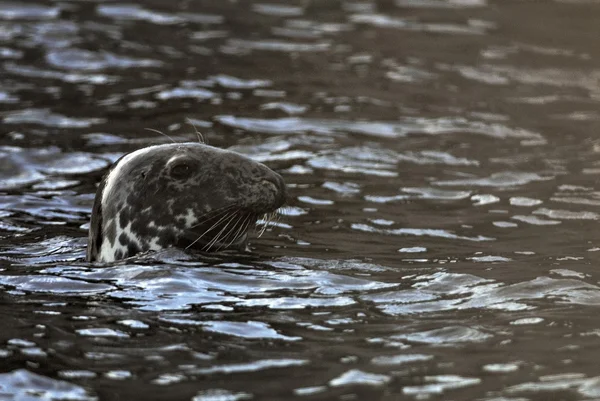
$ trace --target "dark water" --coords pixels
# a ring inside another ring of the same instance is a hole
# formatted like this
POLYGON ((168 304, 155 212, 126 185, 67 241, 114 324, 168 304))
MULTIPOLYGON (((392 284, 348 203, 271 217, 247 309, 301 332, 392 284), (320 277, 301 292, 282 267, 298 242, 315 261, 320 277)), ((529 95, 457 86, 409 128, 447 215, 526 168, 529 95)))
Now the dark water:
POLYGON ((239 1, 150 1, 142 2, 42 1, 0 2, 0 285, 0 400, 473 400, 600 400, 600 288, 599 281, 600 130, 600 3, 593 0, 531 1, 442 0, 257 2, 239 1), (245 153, 285 175, 292 203, 262 238, 252 241, 253 255, 243 258, 196 259, 171 251, 148 259, 102 267, 83 263, 87 225, 96 185, 109 164, 125 152, 170 140, 146 128, 163 131, 177 141, 196 140, 191 122, 211 144, 245 153))

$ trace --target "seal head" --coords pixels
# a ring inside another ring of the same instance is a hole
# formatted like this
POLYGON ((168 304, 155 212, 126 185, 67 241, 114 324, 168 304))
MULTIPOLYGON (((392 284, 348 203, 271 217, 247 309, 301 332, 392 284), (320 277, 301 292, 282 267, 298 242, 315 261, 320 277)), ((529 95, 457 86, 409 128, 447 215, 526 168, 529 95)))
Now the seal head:
POLYGON ((109 262, 128 257, 144 251, 164 249, 170 247, 208 251, 245 248, 248 230, 261 215, 273 212, 285 202, 286 195, 285 184, 281 176, 264 165, 237 153, 198 143, 178 143, 146 147, 125 155, 113 165, 99 186, 92 211, 87 252, 87 261, 109 262))

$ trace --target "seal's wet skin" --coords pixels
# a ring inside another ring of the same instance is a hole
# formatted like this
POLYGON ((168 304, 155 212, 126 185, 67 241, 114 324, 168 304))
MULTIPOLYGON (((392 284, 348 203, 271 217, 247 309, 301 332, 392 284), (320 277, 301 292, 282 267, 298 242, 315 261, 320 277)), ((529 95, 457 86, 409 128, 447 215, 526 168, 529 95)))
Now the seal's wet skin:
POLYGON ((237 153, 198 143, 177 143, 146 147, 126 155, 117 161, 100 183, 94 203, 89 233, 87 260, 109 262, 132 256, 141 252, 175 247, 205 251, 216 251, 233 248, 244 249, 247 241, 247 233, 261 215, 273 212, 285 202, 285 184, 281 176, 264 165, 237 153))

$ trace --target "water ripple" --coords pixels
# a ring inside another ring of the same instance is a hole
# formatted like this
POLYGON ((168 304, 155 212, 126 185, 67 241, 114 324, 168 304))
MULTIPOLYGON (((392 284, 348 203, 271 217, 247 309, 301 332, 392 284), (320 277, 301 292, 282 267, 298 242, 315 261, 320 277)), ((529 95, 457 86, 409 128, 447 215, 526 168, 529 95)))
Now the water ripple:
POLYGON ((301 16, 303 13, 303 9, 300 7, 288 5, 274 4, 259 3, 252 6, 252 10, 260 14, 282 17, 290 17, 301 16))
POLYGON ((444 9, 449 8, 474 8, 483 7, 488 4, 488 0, 396 0, 395 3, 396 5, 401 7, 420 8, 440 8, 444 9))
POLYGON ((393 17, 382 14, 355 14, 350 16, 350 21, 357 24, 364 24, 384 28, 391 28, 412 31, 421 31, 442 34, 459 34, 482 35, 487 33, 494 25, 486 21, 481 21, 469 20, 466 24, 446 23, 426 23, 416 22, 412 20, 393 17))
POLYGON ((88 128, 93 125, 102 123, 107 120, 103 118, 78 118, 65 116, 60 114, 51 112, 49 109, 25 109, 7 113, 3 119, 4 124, 36 124, 49 127, 68 128, 88 128))
POLYGON ((411 236, 422 236, 435 237, 449 239, 453 239, 482 242, 483 241, 493 241, 495 238, 479 235, 475 237, 461 236, 442 229, 427 229, 409 228, 387 229, 379 228, 364 224, 355 223, 351 225, 352 229, 365 232, 381 234, 396 235, 402 236, 406 235, 411 236))
POLYGON ((212 389, 210 390, 204 390, 199 392, 191 401, 236 401, 252 399, 253 398, 251 394, 243 392, 233 392, 222 389, 212 389))
POLYGON ((8 2, 0 2, 0 19, 7 20, 38 20, 53 19, 59 16, 60 12, 60 8, 55 6, 55 7, 46 6, 39 4, 24 4, 8 2))
POLYGON ((64 381, 52 379, 47 377, 36 374, 24 369, 20 369, 5 373, 0 374, 0 380, 2 383, 2 394, 15 400, 27 400, 32 399, 32 394, 35 394, 35 398, 40 398, 50 400, 94 401, 98 399, 96 396, 92 395, 84 388, 64 381))
POLYGON ((5 134, 0 136, 0 278, 4 338, 0 343, 5 398, 95 400, 107 396, 106 387, 125 397, 205 401, 255 399, 427 399, 501 400, 599 397, 595 347, 600 332, 593 321, 600 302, 597 268, 600 192, 597 130, 599 93, 593 0, 546 2, 490 2, 486 0, 344 0, 340 2, 140 2, 0 0, 0 98, 5 134), (118 157, 134 149, 171 140, 143 127, 157 128, 177 142, 196 140, 195 127, 211 145, 237 151, 280 172, 287 183, 288 203, 262 237, 249 243, 250 252, 209 255, 172 249, 110 264, 84 262, 91 210, 99 177, 118 157))
POLYGON ((540 134, 522 129, 514 129, 498 124, 490 124, 482 122, 470 121, 460 118, 439 118, 435 119, 417 118, 403 118, 400 122, 328 120, 291 117, 276 119, 268 119, 237 117, 232 115, 221 115, 214 118, 219 122, 228 126, 254 132, 260 132, 274 134, 287 134, 313 132, 323 134, 337 134, 345 132, 349 132, 378 137, 398 138, 411 134, 426 134, 435 135, 457 133, 467 133, 476 134, 498 138, 513 138, 537 140, 544 139, 540 134))
POLYGON ((101 74, 88 74, 72 72, 67 73, 63 72, 47 70, 43 70, 35 67, 12 63, 5 63, 4 66, 5 71, 18 76, 33 78, 39 78, 54 79, 70 83, 86 83, 98 85, 113 83, 118 81, 118 77, 101 74))
POLYGON ((494 173, 488 177, 482 178, 474 178, 450 180, 444 180, 436 181, 434 185, 447 186, 477 186, 505 188, 528 184, 537 181, 551 180, 554 177, 542 176, 536 173, 506 171, 494 173))
POLYGON ((62 153, 60 149, 54 147, 50 147, 37 149, 33 148, 25 149, 13 147, 0 147, 0 163, 4 168, 5 174, 0 174, 0 189, 9 189, 28 186, 45 180, 34 188, 39 189, 61 189, 77 183, 77 181, 63 181, 51 178, 49 175, 60 176, 91 173, 108 167, 110 161, 85 152, 62 153))
POLYGON ((109 18, 113 18, 118 20, 143 21, 161 25, 168 25, 181 23, 185 20, 178 16, 167 13, 162 13, 154 11, 148 10, 139 5, 129 4, 102 4, 97 6, 96 11, 98 15, 109 18))
POLYGON ((65 49, 59 49, 51 51, 46 54, 46 60, 51 66, 67 70, 96 71, 111 68, 157 67, 162 65, 162 61, 147 59, 139 59, 113 54, 106 51, 96 52, 80 49, 69 48, 65 49))
POLYGON ((451 326, 442 328, 407 334, 402 334, 391 336, 392 339, 398 339, 410 342, 439 345, 443 345, 451 343, 478 342, 482 342, 490 339, 492 335, 475 328, 462 326, 451 326))
POLYGON ((391 381, 391 377, 387 375, 376 374, 364 372, 355 368, 344 373, 338 377, 333 379, 328 384, 333 387, 337 387, 355 385, 359 385, 380 386, 385 384, 391 381))
MULTIPOLYGON (((112 268, 91 269, 85 268, 58 267, 47 271, 52 276, 12 276, 8 275, 0 276, 2 284, 15 287, 22 291, 47 292, 55 291, 73 294, 105 293, 111 297, 126 300, 144 310, 187 310, 193 305, 224 304, 232 304, 247 307, 262 307, 267 306, 273 309, 302 309, 312 307, 324 307, 349 305, 356 302, 350 297, 341 295, 360 290, 365 291, 389 287, 394 285, 329 273, 325 271, 306 270, 299 265, 291 271, 289 261, 286 268, 277 272, 255 269, 209 268, 195 269, 175 267, 171 268, 163 267, 159 268, 123 265, 112 268), (275 294, 279 291, 293 289, 306 293, 306 298, 298 297, 281 297, 263 298, 267 294, 275 294), (112 281, 113 285, 101 284, 112 281)), ((58 246, 57 255, 62 255, 62 244, 51 243, 41 248, 40 253, 48 252, 48 246, 58 246)))
POLYGON ((416 386, 407 386, 403 388, 403 393, 407 395, 412 395, 422 397, 426 397, 435 394, 443 394, 446 390, 455 389, 476 385, 482 382, 481 378, 468 377, 464 377, 456 375, 441 375, 437 376, 426 376, 425 381, 427 384, 416 386))
POLYGON ((219 365, 208 368, 193 370, 190 373, 203 375, 218 374, 226 374, 250 372, 254 372, 267 369, 307 365, 310 361, 299 359, 262 359, 264 360, 259 360, 249 363, 243 364, 219 365))
POLYGON ((255 40, 229 39, 226 45, 229 53, 245 54, 249 51, 253 50, 258 51, 291 52, 324 52, 329 51, 331 47, 331 43, 327 42, 309 43, 301 43, 289 41, 277 40, 255 40))
POLYGON ((200 322, 206 331, 216 333, 244 338, 250 338, 255 339, 260 338, 276 340, 291 341, 298 341, 302 339, 301 337, 294 337, 282 335, 272 328, 263 322, 252 321, 244 322, 211 321, 210 321, 200 322))

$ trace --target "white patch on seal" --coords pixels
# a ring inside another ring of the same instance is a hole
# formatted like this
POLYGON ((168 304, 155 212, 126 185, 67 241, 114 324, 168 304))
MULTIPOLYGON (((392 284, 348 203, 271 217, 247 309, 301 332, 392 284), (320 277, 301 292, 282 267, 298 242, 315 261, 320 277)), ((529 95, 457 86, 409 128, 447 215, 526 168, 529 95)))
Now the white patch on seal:
MULTIPOLYGON (((124 156, 112 169, 106 178, 104 187, 101 197, 101 202, 102 210, 105 211, 110 203, 110 197, 119 191, 119 187, 123 185, 122 181, 121 183, 123 170, 128 163, 139 157, 143 157, 152 150, 157 147, 166 146, 164 145, 155 145, 139 149, 124 156)), ((115 224, 116 230, 116 235, 112 246, 109 240, 105 238, 102 242, 98 253, 97 260, 104 262, 110 262, 116 260, 114 252, 121 251, 123 255, 127 255, 127 246, 122 245, 119 240, 120 235, 124 232, 128 240, 136 243, 140 246, 141 240, 131 232, 131 223, 126 227, 121 229, 120 224, 115 224)), ((103 232, 109 226, 112 220, 104 220, 100 228, 103 232)), ((120 216, 118 212, 114 219, 115 223, 120 221, 120 216)))
MULTIPOLYGON (((110 244, 110 241, 106 240, 102 241, 102 244, 99 251, 98 260, 104 262, 111 262, 116 260, 115 255, 116 252, 119 251, 126 256, 128 252, 127 246, 122 244, 119 239, 122 233, 127 237, 128 241, 130 241, 137 244, 140 249, 142 248, 140 238, 134 234, 131 230, 131 222, 129 222, 126 227, 122 228, 118 227, 116 230, 116 235, 115 240, 113 245, 110 244)), ((117 213, 116 220, 118 221, 120 216, 117 213)))
POLYGON ((181 214, 176 216, 177 219, 184 219, 185 221, 185 227, 189 229, 190 228, 198 221, 198 219, 192 208, 188 208, 186 209, 186 214, 181 214))
POLYGON ((150 239, 148 243, 149 250, 158 251, 163 249, 165 248, 157 243, 161 239, 160 234, 169 229, 169 227, 167 226, 160 226, 156 225, 155 221, 149 221, 147 227, 156 229, 159 233, 159 236, 155 236, 150 239))

